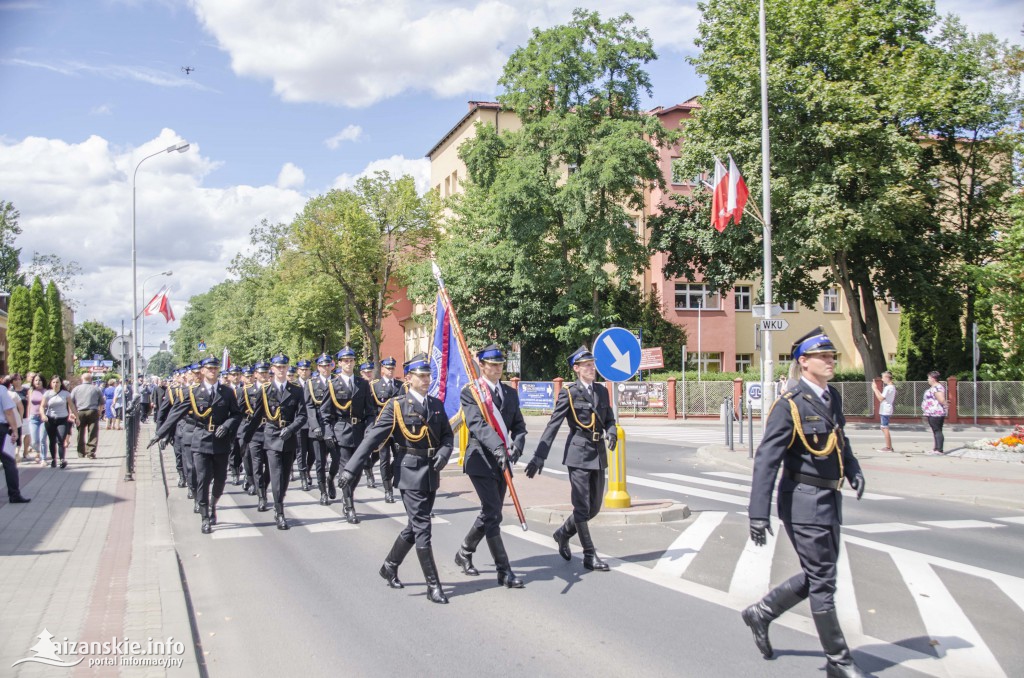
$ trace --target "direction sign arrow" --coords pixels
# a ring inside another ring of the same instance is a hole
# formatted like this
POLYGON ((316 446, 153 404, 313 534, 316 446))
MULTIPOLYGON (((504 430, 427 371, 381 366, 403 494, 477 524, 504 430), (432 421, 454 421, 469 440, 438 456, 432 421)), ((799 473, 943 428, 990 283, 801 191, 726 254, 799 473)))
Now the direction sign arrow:
POLYGON ((762 331, 782 331, 788 328, 789 324, 787 320, 779 318, 780 319, 774 318, 770 319, 760 319, 760 327, 762 331))
POLYGON ((604 336, 603 341, 604 345, 609 349, 614 359, 612 363, 612 367, 617 370, 624 372, 629 372, 630 364, 630 353, 628 350, 624 353, 620 351, 610 336, 604 336))

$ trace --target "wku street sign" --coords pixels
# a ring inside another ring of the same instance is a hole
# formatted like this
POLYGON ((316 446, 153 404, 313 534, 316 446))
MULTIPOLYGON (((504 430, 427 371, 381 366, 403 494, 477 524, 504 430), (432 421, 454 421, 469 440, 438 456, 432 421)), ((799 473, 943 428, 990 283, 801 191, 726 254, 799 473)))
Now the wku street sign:
POLYGON ((762 318, 760 321, 760 329, 763 331, 782 331, 788 328, 789 324, 787 320, 778 318, 766 319, 762 318))

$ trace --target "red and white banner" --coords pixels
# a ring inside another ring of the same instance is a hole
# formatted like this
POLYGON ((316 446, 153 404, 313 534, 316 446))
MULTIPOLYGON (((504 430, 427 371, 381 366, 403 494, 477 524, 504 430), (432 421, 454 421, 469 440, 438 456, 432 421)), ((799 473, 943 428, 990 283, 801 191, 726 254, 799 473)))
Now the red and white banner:
POLYGON ((166 323, 176 319, 169 303, 169 292, 164 285, 142 311, 145 316, 160 314, 164 316, 166 323))
POLYGON ((735 162, 730 153, 729 158, 728 187, 728 194, 726 208, 732 219, 734 224, 739 224, 746 204, 749 193, 748 189, 741 175, 735 162))
POLYGON ((729 189, 728 178, 728 174, 723 164, 715 157, 715 173, 713 185, 712 208, 712 217, 711 222, 717 231, 722 232, 728 224, 731 214, 728 209, 728 195, 729 189))

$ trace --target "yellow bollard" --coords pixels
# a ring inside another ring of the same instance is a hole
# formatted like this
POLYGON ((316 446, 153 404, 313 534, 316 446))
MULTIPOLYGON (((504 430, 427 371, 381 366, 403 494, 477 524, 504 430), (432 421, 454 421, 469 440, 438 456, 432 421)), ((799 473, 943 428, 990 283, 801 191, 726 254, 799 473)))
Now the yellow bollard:
POLYGON ((458 438, 459 454, 458 465, 463 466, 466 451, 469 439, 468 427, 467 427, 464 418, 460 424, 458 430, 458 438))
POLYGON ((621 426, 617 426, 617 443, 615 449, 609 451, 608 480, 609 489, 604 498, 604 506, 611 509, 631 507, 631 499, 626 488, 626 448, 625 433, 621 426))

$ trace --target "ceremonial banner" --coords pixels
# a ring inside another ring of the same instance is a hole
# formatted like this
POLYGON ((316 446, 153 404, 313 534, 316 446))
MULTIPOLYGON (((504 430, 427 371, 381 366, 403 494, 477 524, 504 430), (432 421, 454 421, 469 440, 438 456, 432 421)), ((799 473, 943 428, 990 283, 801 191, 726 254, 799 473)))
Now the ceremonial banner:
POLYGON ((445 410, 454 427, 460 416, 460 395, 462 390, 470 380, 465 366, 460 356, 457 338, 452 327, 450 311, 439 292, 436 303, 432 346, 430 350, 431 382, 428 393, 444 402, 445 410))

